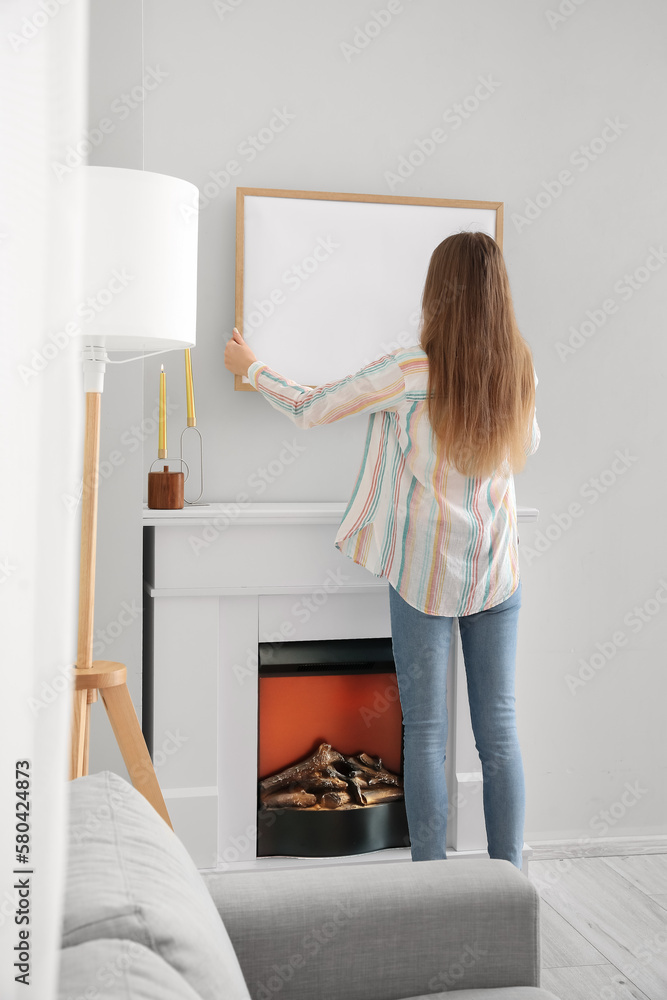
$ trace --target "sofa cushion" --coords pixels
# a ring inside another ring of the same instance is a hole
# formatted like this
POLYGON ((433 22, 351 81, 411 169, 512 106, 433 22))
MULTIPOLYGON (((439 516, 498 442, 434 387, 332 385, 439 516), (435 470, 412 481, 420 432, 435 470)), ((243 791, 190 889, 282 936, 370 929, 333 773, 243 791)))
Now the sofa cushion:
POLYGON ((97 1000, 200 1000, 199 996, 171 966, 153 952, 136 942, 118 939, 99 939, 63 949, 60 954, 60 973, 57 1000, 73 1000, 77 998, 93 998, 97 1000))
POLYGON ((229 937, 198 871, 182 843, 143 796, 117 774, 104 772, 70 782, 70 820, 68 830, 68 860, 63 927, 63 946, 68 947, 101 938, 116 938, 136 942, 155 952, 175 970, 203 1000, 215 1000, 222 996, 231 1000, 249 1000, 249 993, 229 937))

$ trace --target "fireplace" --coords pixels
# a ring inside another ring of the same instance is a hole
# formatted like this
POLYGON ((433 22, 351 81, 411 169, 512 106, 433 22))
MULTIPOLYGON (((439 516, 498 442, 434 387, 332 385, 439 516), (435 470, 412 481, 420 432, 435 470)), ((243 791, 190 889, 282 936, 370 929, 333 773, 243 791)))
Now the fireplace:
MULTIPOLYGON (((286 857, 282 845, 270 852, 267 832, 258 837, 258 780, 308 756, 324 741, 343 754, 367 753, 379 756, 387 769, 401 775, 400 712, 388 638, 391 634, 387 584, 337 552, 333 543, 346 503, 252 503, 245 505, 215 503, 176 510, 144 510, 145 541, 144 658, 144 724, 153 744, 156 769, 175 830, 200 868, 236 871, 410 859, 410 849, 402 846, 373 854, 345 854, 350 848, 329 835, 330 856, 308 860, 308 847, 286 857), (315 642, 375 640, 383 636, 386 655, 376 657, 374 670, 324 662, 319 646, 317 671, 294 669, 314 662, 306 647, 315 642), (333 711, 305 736, 300 721, 321 698, 312 687, 302 696, 296 683, 300 678, 312 685, 324 685, 325 702, 333 711), (278 660, 302 649, 302 661, 267 664, 268 647, 262 646, 262 677, 258 677, 258 646, 281 636, 299 646, 290 648, 287 641, 273 647, 278 660), (269 735, 261 739, 261 771, 258 762, 259 689, 262 693, 262 715, 269 735), (359 730, 349 733, 341 729, 354 719, 359 730), (349 692, 351 684, 368 685, 361 691, 349 692), (266 716, 270 708, 276 709, 273 724, 266 716)), ((465 673, 456 626, 450 650, 448 691, 449 733, 445 770, 449 794, 448 857, 486 856, 481 767, 469 718, 465 673)), ((518 522, 537 519, 537 511, 519 507, 518 522)), ((524 867, 531 850, 524 848, 524 867)))
POLYGON ((259 643, 258 659, 258 795, 257 856, 336 857, 410 845, 402 789, 402 719, 390 638, 259 643))

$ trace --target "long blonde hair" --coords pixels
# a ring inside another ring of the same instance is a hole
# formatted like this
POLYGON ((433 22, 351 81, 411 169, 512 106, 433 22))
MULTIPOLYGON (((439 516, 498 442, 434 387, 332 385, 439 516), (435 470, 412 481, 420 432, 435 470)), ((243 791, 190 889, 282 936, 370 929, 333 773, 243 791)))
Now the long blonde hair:
POLYGON ((451 464, 466 476, 487 478, 507 460, 512 473, 520 471, 526 462, 525 446, 530 440, 535 400, 534 371, 531 350, 518 330, 505 263, 499 246, 489 235, 479 232, 462 232, 446 238, 432 253, 422 296, 421 345, 429 359, 428 414, 433 431, 451 464))

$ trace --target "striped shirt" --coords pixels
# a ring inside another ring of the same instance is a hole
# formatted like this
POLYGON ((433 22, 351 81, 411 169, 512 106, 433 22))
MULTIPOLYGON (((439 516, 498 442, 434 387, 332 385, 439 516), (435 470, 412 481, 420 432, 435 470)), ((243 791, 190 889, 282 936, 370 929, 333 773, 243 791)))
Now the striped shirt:
MULTIPOLYGON (((408 604, 429 615, 462 616, 488 609, 506 600, 519 586, 518 542, 514 478, 506 462, 489 478, 465 477, 448 462, 427 418, 428 359, 421 347, 401 348, 376 360, 353 375, 312 389, 289 380, 258 361, 249 366, 248 380, 276 408, 304 428, 331 423, 355 414, 369 413, 367 436, 357 480, 335 539, 336 548, 377 576, 385 577, 408 604)), ((526 454, 533 454, 539 445, 540 433, 535 415, 526 454)))

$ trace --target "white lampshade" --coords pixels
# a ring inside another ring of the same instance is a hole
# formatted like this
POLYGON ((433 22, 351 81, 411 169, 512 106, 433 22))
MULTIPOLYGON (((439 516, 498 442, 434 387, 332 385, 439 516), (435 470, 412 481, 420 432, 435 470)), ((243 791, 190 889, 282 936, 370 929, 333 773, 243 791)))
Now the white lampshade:
POLYGON ((112 351, 148 352, 193 347, 196 341, 197 254, 198 222, 196 211, 198 192, 196 186, 181 179, 153 172, 113 167, 82 166, 84 222, 84 287, 86 299, 78 308, 82 343, 112 351))

